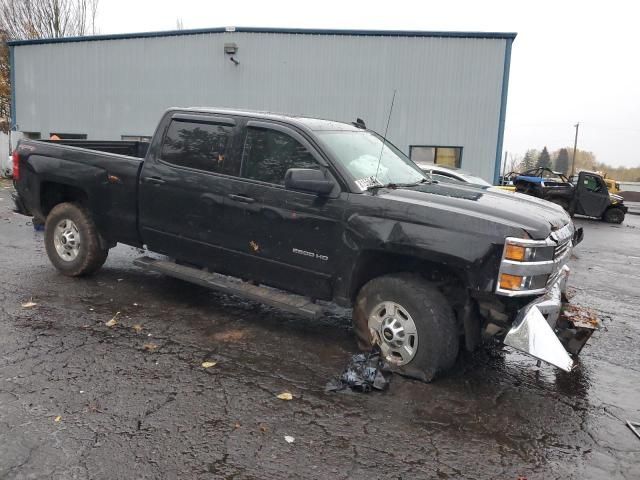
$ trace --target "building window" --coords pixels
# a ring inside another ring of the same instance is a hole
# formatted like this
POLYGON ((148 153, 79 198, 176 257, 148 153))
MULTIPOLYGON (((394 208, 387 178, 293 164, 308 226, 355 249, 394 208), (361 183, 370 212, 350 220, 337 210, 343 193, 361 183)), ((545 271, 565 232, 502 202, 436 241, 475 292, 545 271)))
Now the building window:
POLYGON ((76 140, 83 140, 87 139, 87 134, 65 133, 50 132, 50 136, 54 136, 54 135, 61 139, 76 140))
POLYGON ((150 142, 152 137, 151 136, 131 135, 121 135, 121 140, 124 141, 134 141, 145 142, 149 143, 150 142))
POLYGON ((41 137, 41 133, 39 132, 22 132, 24 137, 28 139, 37 140, 39 140, 41 137))
POLYGON ((291 168, 299 168, 318 169, 319 167, 311 153, 296 140, 288 135, 274 130, 249 128, 245 141, 242 164, 243 177, 270 183, 284 185, 285 172, 291 168))
POLYGON ((162 160, 175 165, 212 172, 217 172, 229 174, 237 174, 237 170, 226 157, 227 146, 232 135, 232 128, 224 125, 176 120, 172 120, 163 140, 161 155, 162 160))
POLYGON ((461 164, 462 147, 458 147, 424 146, 410 146, 410 156, 411 160, 418 164, 434 164, 456 168, 460 168, 461 164))

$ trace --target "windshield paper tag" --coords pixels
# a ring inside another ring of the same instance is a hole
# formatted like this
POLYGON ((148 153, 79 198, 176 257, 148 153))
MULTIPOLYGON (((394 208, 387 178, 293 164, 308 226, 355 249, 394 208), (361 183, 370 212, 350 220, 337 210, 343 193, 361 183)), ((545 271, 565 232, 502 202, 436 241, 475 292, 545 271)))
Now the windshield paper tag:
POLYGON ((371 176, 356 180, 355 181, 356 185, 361 191, 365 191, 369 188, 375 186, 382 186, 383 184, 374 176, 371 176))

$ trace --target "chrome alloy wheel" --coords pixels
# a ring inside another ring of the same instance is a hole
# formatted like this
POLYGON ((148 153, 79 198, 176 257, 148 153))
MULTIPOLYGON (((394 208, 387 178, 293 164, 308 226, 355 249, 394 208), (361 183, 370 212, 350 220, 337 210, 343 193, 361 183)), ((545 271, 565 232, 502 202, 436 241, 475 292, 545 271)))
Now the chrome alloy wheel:
POLYGON ((377 305, 373 310, 368 320, 368 326, 375 340, 380 347, 382 353, 388 362, 398 366, 404 365, 410 362, 414 357, 417 351, 418 345, 418 336, 416 326, 410 314, 400 305, 394 302, 384 302, 377 305))
POLYGON ((54 230, 53 239, 55 249, 60 258, 66 261, 72 261, 76 259, 79 252, 81 239, 79 231, 75 223, 68 219, 62 219, 57 225, 54 230))

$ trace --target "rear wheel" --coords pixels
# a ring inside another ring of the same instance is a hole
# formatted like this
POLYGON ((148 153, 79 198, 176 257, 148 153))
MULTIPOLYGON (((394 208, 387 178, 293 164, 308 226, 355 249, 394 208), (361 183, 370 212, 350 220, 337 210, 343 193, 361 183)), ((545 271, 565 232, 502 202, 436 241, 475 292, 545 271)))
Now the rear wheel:
POLYGON ((101 247, 98 231, 87 209, 74 203, 62 203, 55 206, 47 217, 45 225, 45 245, 48 257, 53 265, 63 274, 69 276, 78 276, 91 274, 98 270, 105 262, 109 251, 101 247))
POLYGON ((371 350, 374 344, 378 344, 385 359, 394 370, 403 375, 431 382, 439 373, 450 369, 454 364, 458 354, 459 341, 454 314, 446 298, 432 285, 416 274, 401 273, 376 278, 367 283, 359 292, 353 314, 353 322, 359 348, 363 350, 371 350))
POLYGON ((620 224, 624 221, 625 216, 625 212, 620 208, 614 207, 606 210, 603 216, 603 220, 609 223, 620 224))

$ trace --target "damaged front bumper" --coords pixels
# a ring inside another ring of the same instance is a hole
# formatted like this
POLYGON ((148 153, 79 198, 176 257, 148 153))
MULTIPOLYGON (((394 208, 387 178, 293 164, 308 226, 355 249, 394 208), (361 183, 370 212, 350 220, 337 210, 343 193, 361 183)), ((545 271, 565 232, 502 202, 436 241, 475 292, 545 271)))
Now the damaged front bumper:
POLYGON ((597 321, 590 325, 577 325, 569 319, 563 318, 560 326, 558 321, 565 304, 564 300, 567 280, 570 270, 567 265, 563 266, 556 279, 544 295, 537 298, 519 310, 511 328, 504 338, 504 344, 551 364, 568 372, 573 368, 573 361, 569 353, 577 354, 597 327, 597 321))

